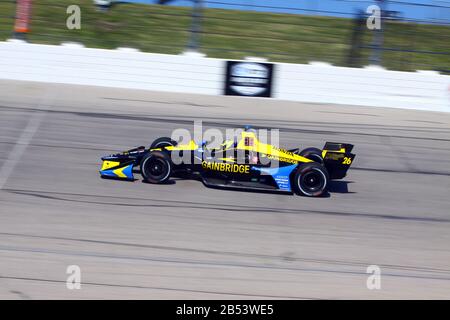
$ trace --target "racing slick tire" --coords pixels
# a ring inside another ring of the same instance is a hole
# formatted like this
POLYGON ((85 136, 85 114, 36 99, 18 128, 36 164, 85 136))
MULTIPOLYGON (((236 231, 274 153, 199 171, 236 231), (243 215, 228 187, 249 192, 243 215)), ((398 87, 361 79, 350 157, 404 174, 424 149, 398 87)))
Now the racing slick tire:
POLYGON ((311 147, 303 150, 299 153, 299 155, 306 158, 314 161, 318 163, 323 164, 324 162, 324 160, 322 156, 322 150, 321 150, 317 148, 311 147))
POLYGON ((323 165, 313 162, 309 163, 304 163, 299 166, 293 177, 292 185, 294 190, 297 194, 312 197, 318 197, 324 194, 328 185, 329 177, 328 173, 326 169, 323 165))
POLYGON ((166 152, 158 151, 152 151, 142 159, 140 171, 142 176, 144 180, 151 183, 158 184, 164 183, 168 181, 172 173, 173 169, 172 163, 170 157, 166 152))
POLYGON ((150 149, 152 149, 161 148, 169 146, 176 146, 177 144, 177 142, 168 137, 162 137, 157 139, 151 144, 150 149))

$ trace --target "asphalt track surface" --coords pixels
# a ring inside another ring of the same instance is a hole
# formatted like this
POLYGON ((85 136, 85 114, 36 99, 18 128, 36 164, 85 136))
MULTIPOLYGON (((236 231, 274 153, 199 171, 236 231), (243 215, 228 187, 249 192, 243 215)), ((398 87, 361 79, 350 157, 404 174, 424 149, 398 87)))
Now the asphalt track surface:
POLYGON ((271 100, 204 96, 76 86, 0 81, 0 299, 76 299, 107 298, 130 299, 257 299, 261 298, 326 299, 450 298, 450 114, 407 110, 310 104, 271 100), (202 120, 206 127, 228 128, 251 124, 255 127, 280 128, 282 147, 322 146, 326 140, 354 143, 357 157, 346 179, 332 185, 328 198, 310 198, 288 195, 208 189, 196 180, 177 180, 172 184, 160 185, 99 179, 100 156, 135 146, 148 144, 157 137, 170 135, 174 128, 193 129, 193 120, 202 120), (68 265, 78 265, 81 269, 81 290, 67 290, 66 284, 68 265), (381 290, 368 290, 366 267, 377 264, 381 269, 381 290))

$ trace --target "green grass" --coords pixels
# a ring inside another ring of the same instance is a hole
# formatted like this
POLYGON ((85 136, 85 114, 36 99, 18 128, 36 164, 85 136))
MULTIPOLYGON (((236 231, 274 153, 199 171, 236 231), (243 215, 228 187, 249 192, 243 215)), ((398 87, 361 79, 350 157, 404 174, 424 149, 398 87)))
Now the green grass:
MULTIPOLYGON (((350 46, 353 23, 351 19, 229 10, 215 9, 206 9, 204 13, 201 38, 201 51, 211 57, 241 59, 248 55, 264 57, 272 61, 299 63, 306 63, 310 61, 323 61, 338 65, 345 65, 350 46)), ((191 8, 133 4, 122 4, 112 8, 109 12, 99 12, 90 0, 33 0, 33 19, 28 40, 33 43, 58 44, 64 41, 82 42, 87 47, 112 49, 125 46, 137 48, 143 51, 176 54, 184 51, 189 41, 191 18, 191 8), (67 30, 66 25, 66 7, 73 4, 79 5, 82 12, 82 30, 67 30)), ((433 52, 450 53, 450 27, 445 26, 408 24, 404 23, 389 23, 386 28, 384 44, 386 48, 433 52)), ((412 71, 418 69, 450 70, 450 55, 392 51, 383 52, 383 65, 388 69, 412 71)), ((13 29, 15 5, 11 0, 0 0, 0 41, 11 37, 13 29)), ((370 53, 370 49, 362 49, 359 65, 367 65, 370 53)), ((371 45, 372 33, 367 29, 363 35, 364 45, 371 45)))

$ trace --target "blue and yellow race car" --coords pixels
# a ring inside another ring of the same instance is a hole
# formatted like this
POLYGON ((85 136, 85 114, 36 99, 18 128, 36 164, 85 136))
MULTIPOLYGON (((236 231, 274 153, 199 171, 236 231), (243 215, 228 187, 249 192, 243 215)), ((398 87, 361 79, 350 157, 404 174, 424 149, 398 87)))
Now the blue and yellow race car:
POLYGON ((193 140, 186 144, 178 144, 172 139, 164 137, 155 140, 149 148, 143 146, 120 153, 102 157, 102 166, 99 174, 105 178, 113 178, 134 180, 133 172, 138 169, 144 181, 157 184, 166 183, 173 177, 184 178, 190 178, 199 177, 206 186, 215 187, 234 188, 246 190, 262 190, 286 192, 313 197, 320 196, 327 192, 327 187, 330 180, 344 178, 355 157, 352 152, 353 144, 326 142, 323 149, 313 148, 285 150, 259 141, 254 131, 244 130, 238 138, 226 141, 218 147, 210 148, 206 142, 198 144, 193 140))

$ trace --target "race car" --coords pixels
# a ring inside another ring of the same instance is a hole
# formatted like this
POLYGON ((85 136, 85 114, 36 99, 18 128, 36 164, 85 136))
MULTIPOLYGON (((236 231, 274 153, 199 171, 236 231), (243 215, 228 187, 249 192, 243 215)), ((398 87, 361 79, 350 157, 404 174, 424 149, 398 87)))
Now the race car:
POLYGON ((326 142, 323 149, 311 147, 303 150, 295 149, 287 150, 259 141, 254 131, 246 129, 242 131, 240 137, 225 141, 217 147, 208 147, 208 142, 202 142, 198 144, 193 140, 186 144, 179 144, 170 138, 164 137, 156 139, 149 148, 143 146, 123 152, 102 157, 101 177, 134 180, 133 172, 138 169, 145 182, 157 184, 167 183, 172 177, 183 178, 190 178, 199 177, 206 186, 213 187, 234 188, 248 190, 263 190, 283 192, 313 197, 321 196, 327 192, 327 187, 330 180, 344 178, 355 157, 352 152, 353 144, 326 142))

